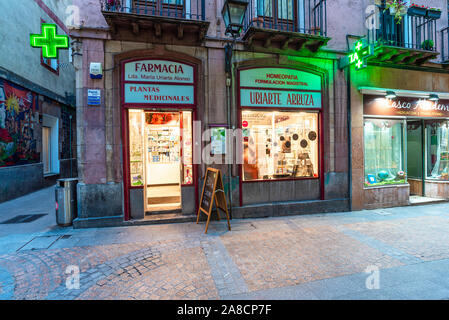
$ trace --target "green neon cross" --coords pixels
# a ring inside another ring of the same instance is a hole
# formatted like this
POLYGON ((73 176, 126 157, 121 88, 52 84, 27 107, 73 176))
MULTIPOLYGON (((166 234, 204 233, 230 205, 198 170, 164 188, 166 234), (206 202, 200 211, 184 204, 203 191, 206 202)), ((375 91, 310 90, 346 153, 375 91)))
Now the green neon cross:
POLYGON ((372 55, 372 48, 368 45, 362 40, 356 42, 354 49, 354 53, 350 56, 350 61, 355 64, 357 70, 359 70, 365 67, 366 67, 366 61, 368 57, 372 55))
POLYGON ((30 43, 32 47, 37 48, 42 48, 42 54, 44 58, 51 59, 57 59, 58 57, 59 49, 67 49, 69 46, 69 37, 65 35, 57 35, 57 28, 55 24, 50 24, 42 23, 42 35, 36 34, 30 34, 30 43))

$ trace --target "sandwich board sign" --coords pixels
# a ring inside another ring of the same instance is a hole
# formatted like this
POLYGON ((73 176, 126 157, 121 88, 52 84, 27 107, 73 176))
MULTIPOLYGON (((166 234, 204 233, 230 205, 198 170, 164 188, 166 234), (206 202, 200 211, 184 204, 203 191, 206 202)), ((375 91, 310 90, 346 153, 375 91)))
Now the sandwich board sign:
POLYGON ((225 212, 227 219, 229 232, 231 230, 229 214, 227 206, 226 198, 224 188, 221 171, 217 169, 211 168, 207 168, 204 181, 200 203, 197 216, 197 223, 198 225, 201 212, 208 216, 206 226, 205 233, 207 233, 211 215, 214 202, 217 209, 218 220, 220 220, 219 213, 219 209, 225 212))

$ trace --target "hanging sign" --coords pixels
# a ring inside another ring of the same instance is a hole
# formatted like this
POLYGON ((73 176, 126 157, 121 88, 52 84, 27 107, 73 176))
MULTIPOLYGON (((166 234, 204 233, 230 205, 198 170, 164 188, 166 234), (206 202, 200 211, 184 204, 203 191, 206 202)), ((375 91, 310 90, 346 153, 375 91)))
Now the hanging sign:
POLYGON ((212 168, 207 168, 205 176, 201 198, 197 216, 197 224, 198 224, 201 212, 208 216, 206 226, 205 233, 207 233, 211 215, 214 202, 217 209, 218 220, 220 220, 219 213, 219 208, 226 214, 228 225, 228 230, 231 230, 229 215, 224 189, 224 185, 222 179, 222 175, 220 170, 212 168))
POLYGON ((352 52, 346 57, 340 59, 340 69, 341 69, 349 65, 355 65, 355 70, 360 70, 367 67, 367 59, 373 55, 374 49, 373 45, 366 44, 366 40, 362 39, 355 43, 352 52))
POLYGON ((158 85, 148 84, 139 84, 127 83, 124 85, 125 99, 125 103, 146 104, 164 104, 191 105, 195 103, 194 98, 194 87, 189 85, 189 86, 158 85))
POLYGON ((127 104, 168 105, 175 105, 192 106, 196 104, 195 97, 195 78, 194 67, 187 64, 165 60, 156 60, 148 59, 125 63, 123 69, 124 102, 127 104))
POLYGON ((240 88, 240 103, 241 107, 266 107, 309 108, 320 109, 322 106, 322 80, 320 76, 315 74, 294 69, 284 68, 254 68, 241 70, 239 74, 240 88))
POLYGON ((194 84, 194 69, 192 66, 172 61, 158 60, 140 60, 126 63, 124 69, 124 81, 129 82, 159 82, 183 84, 194 84))
POLYGON ((409 116, 416 117, 436 117, 449 118, 449 100, 430 101, 422 98, 402 97, 398 97, 394 99, 388 99, 382 96, 370 95, 364 95, 363 99, 364 109, 364 115, 387 116, 400 116, 405 117, 409 116))

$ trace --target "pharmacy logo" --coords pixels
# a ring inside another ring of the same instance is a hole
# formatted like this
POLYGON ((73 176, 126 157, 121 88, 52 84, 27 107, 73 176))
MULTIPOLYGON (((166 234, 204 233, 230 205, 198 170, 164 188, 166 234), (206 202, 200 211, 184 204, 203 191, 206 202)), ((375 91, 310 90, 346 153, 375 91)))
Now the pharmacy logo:
POLYGON ((58 57, 59 49, 67 49, 69 46, 69 37, 65 35, 57 35, 57 26, 54 24, 42 23, 42 34, 30 34, 30 43, 33 48, 42 48, 42 54, 44 58, 49 59, 57 59, 58 57))

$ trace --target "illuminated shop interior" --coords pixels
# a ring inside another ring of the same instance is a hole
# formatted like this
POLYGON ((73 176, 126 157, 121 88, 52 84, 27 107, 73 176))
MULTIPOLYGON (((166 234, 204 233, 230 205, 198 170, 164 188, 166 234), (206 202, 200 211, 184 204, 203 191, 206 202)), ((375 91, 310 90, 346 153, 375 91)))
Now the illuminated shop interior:
POLYGON ((243 148, 244 152, 243 181, 249 181, 279 179, 312 178, 318 178, 319 168, 319 149, 318 112, 290 112, 246 110, 242 112, 243 148))
POLYGON ((181 186, 193 184, 192 145, 192 111, 174 112, 149 112, 141 110, 129 110, 130 172, 130 187, 144 187, 144 202, 146 211, 160 211, 177 209, 181 208, 181 186))

